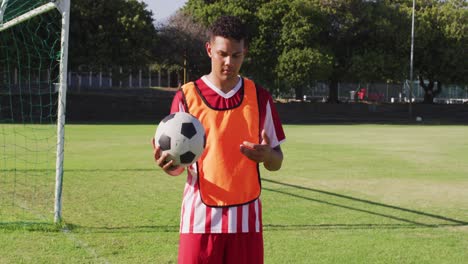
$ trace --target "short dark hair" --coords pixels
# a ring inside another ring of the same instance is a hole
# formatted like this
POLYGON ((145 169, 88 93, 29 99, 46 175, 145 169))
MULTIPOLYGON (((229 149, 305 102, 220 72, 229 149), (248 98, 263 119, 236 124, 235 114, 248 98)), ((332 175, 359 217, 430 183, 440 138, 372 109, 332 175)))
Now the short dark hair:
POLYGON ((209 29, 209 36, 210 40, 217 36, 220 36, 226 38, 231 38, 239 41, 244 40, 246 43, 248 39, 247 29, 245 24, 238 17, 232 16, 221 16, 213 23, 209 29))

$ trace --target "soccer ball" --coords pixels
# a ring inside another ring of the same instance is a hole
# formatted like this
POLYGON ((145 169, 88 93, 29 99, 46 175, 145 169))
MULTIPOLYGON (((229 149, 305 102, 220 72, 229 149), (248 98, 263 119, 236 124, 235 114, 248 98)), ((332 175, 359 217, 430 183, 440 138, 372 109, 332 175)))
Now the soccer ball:
POLYGON ((174 160, 173 165, 188 166, 196 162, 201 155, 205 147, 206 142, 205 131, 200 121, 192 115, 184 112, 176 112, 165 117, 159 124, 156 130, 155 137, 155 144, 161 148, 162 153, 169 153, 168 160, 174 160))

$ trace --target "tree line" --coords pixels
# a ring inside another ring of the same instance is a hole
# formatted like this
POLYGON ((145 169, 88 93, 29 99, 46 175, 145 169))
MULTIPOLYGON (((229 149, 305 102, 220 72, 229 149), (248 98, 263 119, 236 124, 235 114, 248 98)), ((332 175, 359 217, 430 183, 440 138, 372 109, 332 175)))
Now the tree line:
MULTIPOLYGON (((237 15, 248 25, 250 36, 247 57, 241 74, 251 77, 275 93, 294 90, 297 98, 302 98, 304 87, 313 80, 328 82, 330 89, 329 102, 338 102, 338 82, 378 82, 397 83, 409 78, 410 62, 412 0, 255 0, 190 0, 164 24, 159 24, 153 18, 145 3, 134 0, 96 1, 90 0, 73 0, 71 11, 70 44, 70 68, 77 71, 81 66, 94 67, 121 65, 135 68, 152 66, 156 68, 175 66, 185 70, 191 81, 210 71, 210 63, 204 49, 206 27, 221 15, 237 15)), ((468 76, 467 67, 468 58, 467 47, 468 3, 463 0, 416 0, 415 19, 414 73, 415 79, 419 79, 425 91, 425 102, 432 102, 444 84, 466 84, 468 76)))

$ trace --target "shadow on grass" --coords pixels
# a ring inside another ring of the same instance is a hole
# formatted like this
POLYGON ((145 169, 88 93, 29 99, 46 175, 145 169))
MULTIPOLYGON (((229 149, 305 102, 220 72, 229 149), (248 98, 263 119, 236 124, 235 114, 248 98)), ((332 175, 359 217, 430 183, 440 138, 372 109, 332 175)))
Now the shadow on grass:
POLYGON ((18 221, 16 222, 0 222, 0 231, 10 231, 15 232, 19 231, 34 232, 57 232, 90 233, 88 232, 97 233, 137 233, 160 232, 179 232, 179 225, 157 226, 128 226, 106 227, 94 227, 82 226, 76 225, 72 223, 64 223, 58 224, 42 222, 30 222, 18 221))
POLYGON ((403 224, 327 224, 305 225, 283 225, 267 224, 263 226, 264 231, 288 231, 311 230, 354 230, 363 229, 367 230, 372 229, 407 229, 430 228, 455 227, 460 226, 464 226, 457 224, 449 224, 427 225, 403 224))
MULTIPOLYGON (((377 227, 382 228, 407 228, 426 227, 433 228, 451 226, 464 226, 468 225, 468 222, 443 216, 395 206, 371 201, 331 192, 290 184, 268 179, 262 179, 262 181, 289 187, 293 188, 327 195, 363 203, 381 207, 388 208, 409 213, 449 222, 449 224, 428 224, 387 214, 375 212, 368 210, 318 199, 308 197, 290 192, 272 189, 270 188, 262 187, 263 190, 274 192, 306 200, 355 211, 369 214, 383 217, 407 223, 404 225, 387 224, 379 225, 375 224, 343 225, 320 225, 290 226, 293 228, 299 229, 307 227, 310 228, 322 229, 326 228, 343 229, 352 229, 361 228, 372 229, 377 227)), ((275 230, 275 228, 284 230, 290 228, 287 226, 278 226, 272 225, 271 228, 275 230)), ((266 228, 269 228, 267 224, 266 228)))
POLYGON ((154 225, 140 226, 129 226, 101 227, 97 226, 95 227, 85 226, 81 226, 73 224, 67 224, 63 231, 78 233, 84 232, 89 233, 135 233, 168 232, 179 232, 179 225, 164 225, 158 226, 154 225))
POLYGON ((62 231, 63 226, 59 224, 50 223, 44 222, 32 222, 18 221, 16 222, 0 222, 0 230, 5 231, 18 231, 39 232, 58 232, 62 231))

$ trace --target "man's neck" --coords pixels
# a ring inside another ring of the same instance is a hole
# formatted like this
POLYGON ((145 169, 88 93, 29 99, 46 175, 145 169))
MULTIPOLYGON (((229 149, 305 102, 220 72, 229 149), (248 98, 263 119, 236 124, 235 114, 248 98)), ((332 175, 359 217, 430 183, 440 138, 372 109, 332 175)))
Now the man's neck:
POLYGON ((206 75, 209 81, 223 92, 227 94, 229 92, 236 86, 239 80, 239 78, 238 77, 230 79, 224 81, 219 79, 212 73, 206 75))

